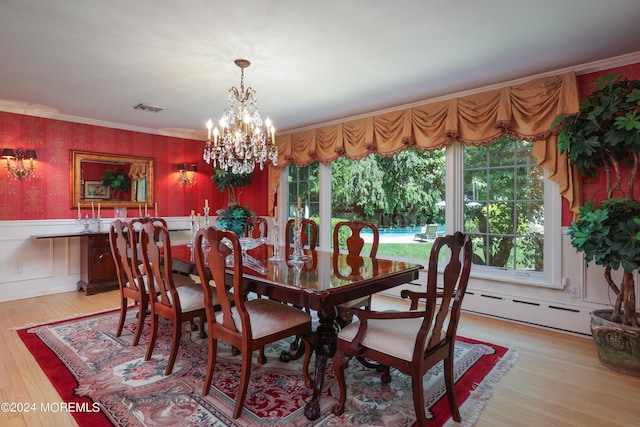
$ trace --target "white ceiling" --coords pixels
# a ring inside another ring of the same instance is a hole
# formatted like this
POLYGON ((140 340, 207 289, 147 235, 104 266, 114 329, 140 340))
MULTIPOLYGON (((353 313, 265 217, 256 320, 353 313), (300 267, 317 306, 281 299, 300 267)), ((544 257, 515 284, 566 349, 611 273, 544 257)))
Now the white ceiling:
POLYGON ((260 111, 273 120, 279 133, 559 70, 640 51, 640 0, 396 0, 392 1, 352 0, 307 1, 303 0, 156 0, 2 0, 0 6, 0 110, 146 130, 156 133, 203 136, 207 118, 217 121, 225 107, 229 88, 240 84, 240 71, 233 63, 234 58, 247 58, 253 63, 245 72, 245 85, 256 89, 260 111), (165 108, 157 114, 132 109, 141 102, 165 108))

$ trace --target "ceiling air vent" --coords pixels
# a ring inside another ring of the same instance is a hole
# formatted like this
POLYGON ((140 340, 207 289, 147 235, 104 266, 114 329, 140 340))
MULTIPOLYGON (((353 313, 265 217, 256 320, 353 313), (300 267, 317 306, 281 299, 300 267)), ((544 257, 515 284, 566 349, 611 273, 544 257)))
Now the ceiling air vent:
POLYGON ((135 109, 150 112, 156 113, 163 110, 165 108, 150 105, 142 103, 140 103, 133 108, 135 109))

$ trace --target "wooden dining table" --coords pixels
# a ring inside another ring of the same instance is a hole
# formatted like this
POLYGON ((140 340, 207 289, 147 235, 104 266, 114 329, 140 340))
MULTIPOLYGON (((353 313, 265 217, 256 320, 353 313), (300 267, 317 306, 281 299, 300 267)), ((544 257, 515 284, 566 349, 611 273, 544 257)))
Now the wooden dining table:
MULTIPOLYGON (((323 386, 326 364, 335 352, 338 328, 337 319, 337 306, 343 303, 374 294, 387 289, 416 280, 422 266, 414 263, 315 250, 305 250, 306 259, 300 265, 289 260, 274 262, 268 259, 273 256, 273 245, 263 245, 247 252, 243 267, 244 289, 276 300, 317 311, 319 324, 315 332, 315 349, 316 355, 313 397, 305 406, 305 416, 310 420, 316 420, 320 415, 319 400, 323 386)), ((173 269, 182 273, 197 274, 197 270, 192 249, 186 245, 171 247, 173 269)), ((286 248, 281 247, 278 253, 287 254, 286 248)), ((227 277, 231 279, 231 269, 227 277)))

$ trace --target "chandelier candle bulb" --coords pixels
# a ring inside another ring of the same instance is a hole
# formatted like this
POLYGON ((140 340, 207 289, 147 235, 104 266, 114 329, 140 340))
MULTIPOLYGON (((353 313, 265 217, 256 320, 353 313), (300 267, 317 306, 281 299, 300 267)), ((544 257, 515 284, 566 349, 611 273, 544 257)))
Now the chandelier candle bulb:
POLYGON ((141 219, 142 215, 142 208, 140 203, 139 205, 139 216, 141 219))
POLYGON ((211 138, 212 127, 212 123, 211 119, 209 119, 206 124, 208 131, 208 135, 207 139, 210 140, 211 138))
POLYGON ((300 209, 301 209, 302 204, 301 203, 301 199, 302 198, 298 197, 297 202, 297 208, 300 209))
POLYGON ((92 201, 91 203, 92 217, 92 218, 96 218, 95 217, 94 202, 92 201))
POLYGON ((98 203, 97 208, 97 217, 100 218, 101 205, 102 204, 98 203))
POLYGON ((155 216, 158 217, 159 217, 158 213, 157 202, 155 202, 154 207, 155 216))
POLYGON ((81 218, 81 209, 79 201, 77 204, 77 210, 78 218, 81 218))
POLYGON ((208 199, 205 199, 204 203, 204 207, 207 208, 209 207, 209 204, 208 199))

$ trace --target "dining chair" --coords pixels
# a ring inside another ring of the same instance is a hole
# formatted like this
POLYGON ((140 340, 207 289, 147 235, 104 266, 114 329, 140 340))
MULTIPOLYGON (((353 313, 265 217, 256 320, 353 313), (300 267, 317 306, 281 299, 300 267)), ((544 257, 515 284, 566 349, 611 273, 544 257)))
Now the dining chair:
MULTIPOLYGON (((318 239, 318 227, 315 221, 307 218, 302 218, 300 226, 301 226, 301 241, 302 245, 307 247, 310 249, 315 249, 318 239)), ((287 246, 293 246, 293 228, 296 220, 292 218, 287 221, 285 232, 285 240, 287 246)))
POLYGON ((252 353, 268 344, 293 335, 301 335, 305 344, 305 353, 303 365, 303 374, 306 387, 313 387, 308 371, 312 351, 313 336, 310 315, 300 310, 270 299, 258 299, 248 300, 244 299, 242 250, 237 235, 232 232, 209 227, 198 231, 195 242, 195 259, 204 295, 208 332, 208 352, 207 371, 204 382, 202 394, 207 395, 211 387, 217 356, 217 340, 219 339, 240 350, 242 358, 238 392, 233 413, 233 418, 238 418, 241 414, 246 396, 251 371, 252 353), (228 267, 234 271, 231 276, 232 288, 230 292, 222 291, 228 267), (223 238, 231 242, 233 265, 229 267, 226 261, 228 254, 223 238), (209 248, 203 250, 202 243, 204 237, 208 240, 209 248), (213 308, 218 301, 220 305, 220 312, 216 314, 213 308))
POLYGON ((252 216, 247 219, 245 226, 245 237, 259 238, 264 237, 266 238, 268 233, 268 222, 264 217, 252 216))
POLYGON ((333 358, 333 367, 339 387, 339 399, 333 408, 333 414, 340 415, 344 412, 347 393, 345 370, 351 358, 356 356, 379 362, 384 368, 381 379, 385 384, 391 381, 390 366, 411 377, 414 407, 418 425, 427 426, 424 402, 423 377, 428 370, 443 360, 444 364, 444 377, 450 410, 454 421, 461 421, 454 384, 454 351, 461 306, 466 291, 471 267, 472 247, 470 237, 460 232, 454 234, 436 238, 430 253, 426 292, 403 290, 400 295, 411 300, 408 311, 389 311, 381 312, 354 308, 343 314, 357 316, 359 320, 346 326, 338 333, 336 352, 333 358), (439 253, 444 250, 449 251, 449 260, 442 273, 442 290, 437 290, 439 253), (418 304, 424 300, 424 306, 418 304))
MULTIPOLYGON (((169 231, 165 226, 151 221, 142 222, 139 234, 140 249, 142 256, 144 271, 148 279, 149 297, 151 308, 151 332, 144 360, 149 360, 152 355, 157 337, 159 319, 160 315, 173 323, 172 345, 168 363, 166 368, 165 375, 171 375, 175 363, 180 342, 183 322, 192 321, 195 317, 200 317, 200 337, 204 339, 206 335, 204 327, 205 318, 204 297, 201 286, 192 281, 188 284, 177 286, 175 276, 179 275, 172 272, 171 246, 169 231)), ((189 279, 184 276, 183 280, 189 279)))
POLYGON ((133 300, 138 307, 138 323, 133 342, 134 347, 138 344, 141 336, 149 304, 148 289, 148 282, 145 275, 140 271, 136 247, 137 235, 133 228, 133 223, 115 219, 110 225, 109 232, 109 240, 111 252, 115 265, 120 294, 120 317, 116 332, 117 338, 121 335, 127 312, 129 300, 133 300))
MULTIPOLYGON (((379 232, 377 226, 371 222, 356 220, 351 221, 343 221, 336 223, 333 233, 333 249, 334 253, 341 252, 345 246, 348 255, 355 255, 357 256, 364 255, 374 259, 376 257, 379 244, 379 232), (367 229, 371 230, 372 236, 372 245, 369 251, 363 254, 363 250, 365 243, 364 239, 361 235, 361 232, 367 229)), ((371 304, 371 296, 369 295, 364 297, 341 304, 340 307, 363 307, 370 310, 371 304)))

